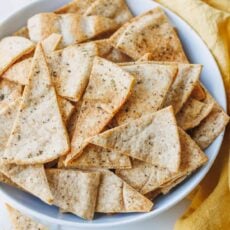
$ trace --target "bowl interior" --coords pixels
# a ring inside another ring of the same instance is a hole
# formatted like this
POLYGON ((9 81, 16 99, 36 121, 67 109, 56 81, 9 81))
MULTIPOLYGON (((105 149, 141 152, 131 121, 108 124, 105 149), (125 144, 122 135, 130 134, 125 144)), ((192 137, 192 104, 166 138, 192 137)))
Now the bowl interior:
MULTIPOLYGON (((222 142, 224 132, 212 143, 212 145, 205 151, 209 158, 208 163, 197 171, 178 186, 171 191, 168 195, 159 197, 155 203, 154 209, 149 213, 135 213, 129 214, 105 215, 96 215, 95 221, 87 222, 71 214, 63 214, 59 213, 57 208, 53 206, 48 206, 33 196, 6 185, 0 185, 0 193, 6 201, 25 213, 53 223, 82 227, 92 227, 113 226, 143 220, 154 216, 171 207, 185 197, 202 179, 208 171, 217 155, 222 142)), ((201 76, 201 81, 207 88, 222 107, 226 110, 226 100, 224 88, 221 76, 217 65, 209 50, 201 39, 186 23, 173 13, 165 9, 165 10, 173 25, 176 27, 186 53, 191 63, 199 63, 203 65, 203 70, 201 76)), ((54 1, 40 0, 41 1, 35 2, 19 11, 7 19, 0 27, 0 38, 4 36, 9 35, 25 24, 28 18, 39 12, 52 11, 70 0, 56 0, 54 1)), ((150 0, 127 0, 128 5, 134 15, 138 15, 143 12, 160 5, 150 0)))

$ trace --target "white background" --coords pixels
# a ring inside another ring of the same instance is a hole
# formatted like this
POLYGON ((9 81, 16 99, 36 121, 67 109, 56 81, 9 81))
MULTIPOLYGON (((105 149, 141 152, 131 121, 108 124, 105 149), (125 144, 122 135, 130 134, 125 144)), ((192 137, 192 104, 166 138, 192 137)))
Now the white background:
MULTIPOLYGON (((116 227, 116 230, 124 230, 122 229, 129 230, 140 230, 138 229, 147 230, 172 230, 176 220, 177 219, 179 218, 186 208, 188 204, 188 201, 184 200, 169 210, 158 216, 146 222, 142 222, 138 224, 135 224, 135 226, 130 225, 129 229, 126 228, 116 227)), ((7 17, 22 7, 36 0, 0 0, 0 23, 7 17)), ((11 230, 10 222, 6 211, 4 205, 4 199, 3 201, 0 197, 0 229, 3 230, 11 230)), ((71 228, 67 228, 63 226, 57 229, 67 230, 71 229, 72 230, 71 228)), ((46 0, 49 1, 56 1, 54 0, 46 0)))

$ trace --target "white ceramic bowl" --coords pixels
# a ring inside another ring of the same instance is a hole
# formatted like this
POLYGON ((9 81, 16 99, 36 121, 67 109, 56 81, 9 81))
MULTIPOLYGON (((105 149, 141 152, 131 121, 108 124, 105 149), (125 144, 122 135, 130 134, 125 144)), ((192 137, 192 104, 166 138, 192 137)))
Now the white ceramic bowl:
MULTIPOLYGON (((88 222, 70 214, 63 214, 59 213, 57 208, 53 206, 49 206, 33 196, 6 185, 0 185, 0 195, 9 203, 25 213, 54 224, 73 226, 83 228, 93 228, 114 226, 127 224, 145 220, 161 213, 177 203, 187 195, 202 179, 206 175, 218 153, 219 149, 221 145, 224 132, 212 143, 212 145, 205 151, 209 158, 208 163, 192 175, 181 184, 171 191, 168 195, 160 197, 156 200, 154 208, 151 212, 147 213, 118 214, 110 216, 102 215, 96 215, 95 220, 88 222)), ((198 63, 203 64, 203 69, 201 79, 203 83, 223 108, 226 109, 226 100, 224 88, 220 72, 214 59, 206 46, 199 36, 182 20, 177 16, 168 10, 166 10, 167 14, 171 21, 177 28, 186 53, 192 63, 198 63)), ((33 15, 40 12, 51 11, 70 1, 68 0, 39 0, 41 1, 36 1, 11 16, 2 23, 0 27, 0 38, 11 34, 22 26, 26 24, 27 19, 33 15)), ((132 12, 136 15, 155 7, 159 5, 150 0, 126 0, 132 12)))

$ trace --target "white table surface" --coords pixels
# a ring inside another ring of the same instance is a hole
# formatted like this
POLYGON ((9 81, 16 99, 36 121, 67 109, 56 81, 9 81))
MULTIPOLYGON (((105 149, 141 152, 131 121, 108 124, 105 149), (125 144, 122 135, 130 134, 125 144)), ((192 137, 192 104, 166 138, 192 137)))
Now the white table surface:
MULTIPOLYGON (((172 208, 160 215, 156 217, 151 219, 151 220, 139 223, 140 224, 131 225, 127 228, 128 227, 121 227, 111 228, 111 230, 132 230, 137 230, 141 229, 146 230, 172 230, 176 220, 179 218, 184 211, 188 205, 190 203, 186 200, 184 200, 172 208)), ((36 0, 0 0, 0 23, 8 16, 22 7, 36 0)), ((11 230, 10 222, 6 211, 4 206, 4 202, 5 201, 0 198, 0 229, 5 230, 11 230)), ((68 230, 77 229, 75 228, 68 228, 63 226, 57 229, 68 230)), ((49 1, 56 1, 54 0, 46 0, 49 1)))

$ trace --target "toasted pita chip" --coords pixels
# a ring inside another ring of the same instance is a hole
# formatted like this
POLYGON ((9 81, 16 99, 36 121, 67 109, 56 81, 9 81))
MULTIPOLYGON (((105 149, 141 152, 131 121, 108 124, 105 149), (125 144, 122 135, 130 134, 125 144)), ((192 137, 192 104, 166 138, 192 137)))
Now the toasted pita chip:
POLYGON ((13 229, 18 230, 48 230, 48 228, 43 225, 39 223, 38 223, 29 217, 21 213, 17 210, 8 205, 6 205, 7 210, 9 214, 12 224, 13 229))
POLYGON ((151 53, 147 53, 142 56, 137 60, 138 62, 153 61, 154 59, 153 54, 151 53))
POLYGON ((56 10, 55 9, 55 13, 59 14, 74 13, 83 14, 86 10, 95 0, 72 0, 72 1, 68 3, 60 8, 56 10))
POLYGON ((53 197, 48 184, 45 172, 43 165, 24 165, 26 166, 21 165, 21 166, 13 164, 8 164, 10 165, 1 165, 0 169, 2 173, 15 183, 26 191, 30 193, 39 198, 45 202, 49 204, 51 204, 53 200, 53 197))
POLYGON ((53 33, 57 33, 62 35, 62 44, 64 47, 72 44, 84 42, 91 39, 108 32, 112 32, 117 29, 118 25, 114 20, 98 15, 94 16, 84 16, 77 14, 64 14, 60 15, 53 13, 41 13, 34 16, 29 19, 27 24, 29 32, 30 39, 35 42, 41 41, 53 33))
POLYGON ((41 43, 43 47, 45 53, 48 53, 56 50, 59 45, 61 41, 62 38, 63 37, 59 34, 54 33, 52 34, 43 40, 41 43))
POLYGON ((63 98, 59 97, 58 98, 58 102, 60 110, 62 117, 64 123, 67 124, 67 122, 70 118, 72 114, 74 111, 74 105, 70 104, 72 103, 67 100, 63 98))
POLYGON ((211 111, 214 105, 213 101, 209 104, 199 101, 191 97, 190 97, 184 105, 180 111, 176 116, 178 127, 179 125, 182 129, 187 130, 195 127, 198 126, 203 119, 208 116, 208 115, 211 111))
POLYGON ((92 219, 94 215, 95 208, 98 191, 100 180, 100 172, 84 172, 73 170, 49 169, 46 172, 47 176, 50 186, 52 192, 54 196, 54 204, 61 208, 61 211, 70 212, 85 219, 92 219))
POLYGON ((199 65, 182 64, 178 64, 178 73, 176 78, 171 87, 171 88, 168 93, 164 104, 164 107, 171 105, 173 106, 175 114, 179 112, 182 107, 187 100, 194 88, 197 83, 198 83, 200 75, 201 70, 201 66, 199 65))
POLYGON ((88 7, 84 14, 85 15, 89 16, 94 15, 101 15, 108 18, 114 19, 117 23, 121 25, 123 24, 132 18, 132 15, 129 9, 124 0, 96 0, 88 7))
POLYGON ((98 198, 96 208, 96 212, 107 213, 115 213, 136 212, 148 212, 152 209, 153 203, 130 186, 126 183, 120 178, 110 171, 105 170, 101 171, 101 181, 98 194, 98 198))
POLYGON ((143 116, 143 117, 126 124, 111 129, 93 137, 88 141, 91 143, 106 148, 121 154, 127 155, 132 157, 158 166, 167 168, 170 172, 177 172, 179 168, 180 162, 180 142, 176 122, 173 111, 172 107, 168 107, 150 115, 143 116))
POLYGON ((217 103, 215 103, 212 110, 206 118, 202 120, 200 124, 189 132, 191 136, 199 146, 203 149, 207 148, 219 135, 225 128, 227 125, 229 121, 229 117, 217 103))
POLYGON ((113 62, 118 63, 131 61, 132 59, 118 50, 119 49, 116 49, 111 45, 109 40, 107 39, 104 39, 100 40, 96 40, 95 42, 98 48, 98 56, 99 56, 113 62))
MULTIPOLYGON (((19 85, 4 79, 0 81, 0 110, 1 110, 8 107, 11 103, 15 101, 19 98, 21 97, 22 93, 22 86, 19 85)), ((4 121, 3 122, 4 124, 4 121)))
POLYGON ((21 188, 7 177, 2 173, 0 171, 0 182, 2 182, 3 183, 11 186, 14 187, 21 189, 21 188))
MULTIPOLYGON (((67 168, 77 168, 82 169, 99 168, 118 169, 131 168, 131 162, 128 156, 117 154, 118 153, 93 145, 88 145, 83 151, 82 155, 78 158, 69 163, 66 167, 67 168)), ((59 161, 58 167, 60 168, 64 167, 63 161, 59 161)))
POLYGON ((152 191, 155 195, 162 192, 161 188, 165 187, 167 183, 167 188, 171 188, 173 182, 176 185, 175 181, 179 178, 185 177, 202 165, 207 161, 207 157, 199 147, 183 130, 179 128, 180 141, 181 145, 181 162, 180 167, 178 172, 174 173, 169 172, 169 170, 165 168, 157 167, 153 165, 148 164, 142 161, 134 160, 132 166, 133 164, 133 169, 116 170, 116 174, 142 194, 148 194, 148 198, 150 192, 151 194, 151 199, 153 196, 152 191))
POLYGON ((83 94, 88 83, 89 78, 93 62, 94 57, 98 54, 96 45, 93 43, 86 43, 86 44, 70 46, 60 51, 53 52, 47 56, 48 58, 47 60, 49 65, 52 78, 52 80, 59 95, 73 101, 79 101, 83 94))
POLYGON ((131 95, 128 100, 115 117, 118 124, 119 125, 126 123, 141 117, 143 115, 147 115, 157 111, 162 107, 168 91, 177 73, 177 66, 170 65, 148 64, 141 63, 139 64, 132 64, 122 65, 122 68, 134 76, 136 81, 134 88, 131 95))
POLYGON ((27 27, 23 27, 21 28, 12 35, 14 36, 18 36, 26 38, 29 38, 28 30, 27 27))
MULTIPOLYGON (((2 76, 2 78, 4 78, 22 85, 27 85, 29 81, 29 75, 31 67, 32 61, 32 57, 27 57, 27 55, 25 55, 13 65, 6 71, 4 73, 2 76)), ((57 34, 52 34, 41 42, 45 52, 48 53, 56 50, 61 40, 61 35, 57 34)))
POLYGON ((61 116, 54 87, 52 85, 44 54, 41 45, 38 45, 33 59, 31 72, 30 75, 30 82, 25 88, 21 105, 9 139, 7 143, 5 152, 2 154, 1 159, 6 164, 10 163, 23 164, 32 164, 45 163, 57 158, 67 153, 69 146, 68 137, 61 116))
POLYGON ((163 10, 158 7, 132 19, 121 27, 111 38, 111 41, 115 48, 120 50, 135 60, 141 58, 144 54, 148 53, 152 53, 154 60, 159 61, 169 61, 188 62, 179 39, 174 29, 170 24, 163 10))
POLYGON ((0 42, 0 75, 9 68, 12 64, 24 55, 28 53, 33 51, 35 46, 34 45, 31 41, 25 38, 17 36, 10 36, 12 37, 7 37, 3 38, 0 42))
POLYGON ((106 125, 110 122, 114 115, 121 107, 124 104, 128 97, 132 88, 134 82, 134 78, 128 73, 124 71, 117 65, 104 59, 97 57, 94 61, 89 83, 83 98, 83 101, 71 143, 71 153, 67 155, 66 162, 67 163, 74 158, 78 157, 83 149, 87 144, 87 138, 97 134, 104 129, 106 125))

